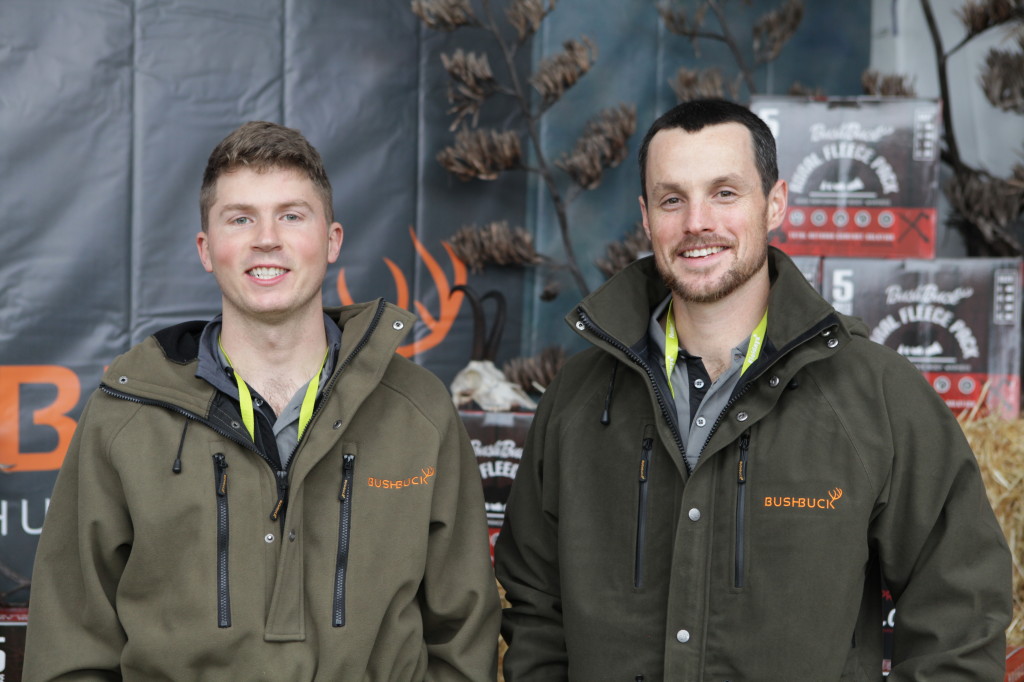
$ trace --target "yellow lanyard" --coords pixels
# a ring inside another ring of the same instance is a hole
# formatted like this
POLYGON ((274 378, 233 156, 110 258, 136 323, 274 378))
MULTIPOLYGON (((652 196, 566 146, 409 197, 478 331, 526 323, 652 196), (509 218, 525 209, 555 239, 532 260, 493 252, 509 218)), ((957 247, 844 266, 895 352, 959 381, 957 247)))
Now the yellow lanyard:
MULTIPOLYGON (((298 437, 300 440, 311 419, 322 373, 326 363, 328 348, 317 374, 308 384, 300 409, 298 432, 298 437)), ((238 387, 240 408, 243 423, 254 442, 255 421, 253 403, 250 391, 246 383, 232 366, 232 370, 238 387)), ((229 365, 232 364, 218 337, 218 345, 229 365)))
MULTIPOLYGON (((672 372, 678 360, 679 344, 672 309, 672 303, 670 299, 667 311, 665 331, 666 335, 665 368, 671 394, 675 398, 674 389, 671 380, 672 372)), ((740 371, 741 376, 759 357, 763 344, 767 323, 767 309, 751 335, 745 358, 740 371)))

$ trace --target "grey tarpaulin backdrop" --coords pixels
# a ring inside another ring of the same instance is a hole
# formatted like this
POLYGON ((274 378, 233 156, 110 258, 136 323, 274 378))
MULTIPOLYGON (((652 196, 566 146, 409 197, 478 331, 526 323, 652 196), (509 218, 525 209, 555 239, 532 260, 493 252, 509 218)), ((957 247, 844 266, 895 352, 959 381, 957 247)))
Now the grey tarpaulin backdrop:
MULTIPOLYGON (((356 300, 399 295, 387 257, 409 281, 409 297, 435 316, 440 311, 438 284, 414 247, 410 229, 451 282, 455 270, 441 242, 464 224, 500 219, 531 229, 542 252, 561 256, 556 223, 544 190, 520 173, 490 183, 457 181, 439 168, 433 157, 449 140, 445 75, 438 56, 457 47, 490 47, 477 32, 440 33, 423 28, 405 0, 346 1, 260 0, 0 0, 0 385, 0 585, 0 601, 24 602, 28 591, 14 589, 28 574, 49 491, 75 421, 107 362, 161 326, 214 314, 220 301, 212 278, 201 269, 194 248, 199 176, 211 147, 238 124, 251 119, 275 120, 303 131, 323 155, 335 189, 335 211, 346 232, 341 259, 328 273, 324 296, 331 305, 340 303, 339 273, 356 300)), ((561 0, 520 63, 524 71, 568 39, 589 35, 600 49, 597 65, 546 117, 541 130, 550 156, 570 147, 586 119, 599 109, 622 101, 636 104, 640 131, 676 100, 667 82, 680 64, 695 64, 687 41, 666 32, 651 0, 561 0)), ((869 60, 870 3, 808 2, 803 26, 778 63, 757 75, 762 92, 783 92, 794 79, 843 95, 859 93, 859 76, 869 60)), ((509 318, 499 362, 558 342, 574 348, 560 318, 579 296, 570 283, 554 303, 540 303, 535 295, 544 282, 532 273, 497 270, 468 276, 474 289, 501 289, 509 298, 509 318)), ((602 280, 591 262, 638 221, 636 167, 632 157, 573 205, 574 240, 592 288, 602 280)), ((471 320, 468 306, 463 306, 443 343, 415 357, 448 382, 469 358, 471 320)), ((723 47, 705 42, 702 67, 720 58, 724 69, 732 68, 723 47)), ((499 125, 507 114, 490 109, 484 119, 499 125)), ((418 324, 415 336, 429 339, 429 330, 418 324)))

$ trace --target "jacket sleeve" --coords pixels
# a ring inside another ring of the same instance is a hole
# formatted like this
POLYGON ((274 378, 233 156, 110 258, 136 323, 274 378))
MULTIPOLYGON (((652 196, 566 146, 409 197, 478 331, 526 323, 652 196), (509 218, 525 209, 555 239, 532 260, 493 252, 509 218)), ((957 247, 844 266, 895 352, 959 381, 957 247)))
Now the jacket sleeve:
POLYGON ((442 450, 438 458, 437 486, 433 506, 426 569, 422 586, 424 635, 428 656, 427 680, 432 682, 493 680, 496 676, 498 634, 500 618, 500 606, 494 574, 490 564, 482 483, 474 452, 462 423, 446 392, 441 396, 450 409, 450 417, 442 434, 442 450))
POLYGON ((509 647, 503 659, 503 671, 507 682, 568 679, 568 656, 563 628, 558 555, 558 466, 559 435, 552 432, 551 423, 560 383, 561 374, 547 389, 532 425, 506 508, 505 519, 495 549, 495 569, 510 604, 502 614, 502 635, 509 647))
POLYGON ((37 682, 68 679, 121 680, 120 659, 126 638, 117 615, 115 600, 118 585, 132 542, 132 527, 117 475, 106 456, 105 430, 96 424, 101 398, 94 394, 84 411, 57 478, 35 558, 31 591, 24 674, 25 679, 37 682))
POLYGON ((1003 680, 1005 672, 1005 629, 1012 620, 1011 560, 1007 544, 987 498, 977 461, 952 413, 916 371, 888 372, 885 391, 894 448, 893 463, 872 529, 872 540, 877 543, 883 574, 892 593, 896 609, 891 682, 940 679, 1003 680))

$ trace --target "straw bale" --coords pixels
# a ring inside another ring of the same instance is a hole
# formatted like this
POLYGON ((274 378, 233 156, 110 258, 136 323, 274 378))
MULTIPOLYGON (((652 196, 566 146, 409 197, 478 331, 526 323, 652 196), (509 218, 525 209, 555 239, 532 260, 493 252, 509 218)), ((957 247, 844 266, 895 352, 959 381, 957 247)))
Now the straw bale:
POLYGON ((1024 561, 1024 539, 1021 534, 1024 529, 1024 419, 1007 420, 996 417, 975 418, 972 414, 960 418, 963 430, 978 460, 989 499, 1009 545, 1013 561, 1013 619, 1006 633, 1008 646, 1024 646, 1024 561))

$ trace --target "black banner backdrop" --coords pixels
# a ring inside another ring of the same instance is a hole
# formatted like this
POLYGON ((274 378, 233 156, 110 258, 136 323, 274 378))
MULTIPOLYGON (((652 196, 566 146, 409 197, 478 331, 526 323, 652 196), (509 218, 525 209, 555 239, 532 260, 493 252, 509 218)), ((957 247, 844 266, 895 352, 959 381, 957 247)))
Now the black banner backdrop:
MULTIPOLYGON (((27 602, 32 559, 54 479, 83 405, 112 358, 157 329, 188 319, 208 318, 220 308, 215 281, 200 268, 194 244, 200 176, 210 148, 244 120, 269 119, 301 130, 322 153, 335 189, 335 214, 346 230, 341 259, 329 270, 323 293, 329 305, 384 296, 422 315, 405 352, 449 382, 468 359, 472 321, 468 307, 446 291, 461 280, 481 291, 498 289, 508 297, 509 318, 498 364, 556 342, 574 348, 560 318, 580 297, 570 283, 554 303, 536 301, 544 276, 499 268, 465 275, 443 242, 462 225, 501 219, 533 231, 540 251, 561 258, 556 221, 544 189, 519 172, 490 183, 457 181, 437 165, 434 155, 452 140, 446 98, 448 79, 439 57, 458 48, 487 51, 496 74, 501 72, 501 57, 480 31, 437 32, 424 28, 405 0, 362 2, 280 0, 0 0, 0 305, 0 604, 27 602)), ((637 105, 639 133, 676 100, 667 82, 681 64, 732 66, 724 47, 706 44, 699 64, 686 40, 667 33, 649 0, 562 0, 519 60, 523 75, 568 39, 589 35, 600 48, 595 68, 543 119, 542 143, 551 159, 570 147, 590 115, 622 101, 637 105)), ((869 47, 870 6, 839 1, 807 4, 804 26, 771 71, 758 71, 759 83, 802 81, 823 85, 832 94, 856 94, 869 47)), ((574 241, 591 288, 602 280, 591 262, 638 221, 636 168, 632 157, 573 205, 574 241)), ((517 120, 511 109, 485 108, 484 123, 501 127, 517 120)))

